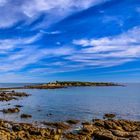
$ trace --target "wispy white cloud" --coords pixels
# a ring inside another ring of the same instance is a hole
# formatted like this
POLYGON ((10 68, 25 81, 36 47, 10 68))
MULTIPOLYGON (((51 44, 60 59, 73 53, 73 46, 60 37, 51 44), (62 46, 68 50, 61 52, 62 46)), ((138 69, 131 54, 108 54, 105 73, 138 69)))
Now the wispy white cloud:
MULTIPOLYGON (((23 46, 24 45, 28 45, 36 41, 40 38, 41 38, 42 34, 40 33, 37 34, 29 37, 22 38, 18 37, 20 38, 10 39, 0 39, 0 51, 1 51, 6 52, 4 51, 9 51, 15 48, 19 48, 23 46)), ((0 52, 1 53, 3 52, 0 52)))
POLYGON ((93 5, 96 5, 102 2, 107 1, 105 0, 76 0, 78 1, 72 0, 57 0, 53 1, 49 0, 28 0, 20 1, 14 0, 16 1, 8 0, 0 0, 0 15, 4 15, 0 17, 0 28, 5 28, 11 26, 20 21, 25 21, 28 23, 35 20, 37 17, 43 13, 47 14, 46 15, 46 19, 44 23, 43 24, 39 24, 44 26, 46 25, 49 25, 58 21, 62 19, 66 16, 79 10, 85 9, 93 5), (7 12, 8 11, 10 12, 7 12))
POLYGON ((126 46, 130 45, 129 46, 133 44, 138 43, 140 42, 140 39, 138 35, 139 35, 140 31, 140 27, 133 27, 135 28, 128 30, 130 31, 125 32, 120 35, 116 36, 107 37, 96 39, 86 39, 74 40, 73 43, 77 45, 86 46, 93 46, 95 49, 96 45, 97 47, 102 46, 106 46, 103 48, 107 48, 109 46, 114 46, 114 48, 118 48, 119 49, 118 45, 119 46, 124 46, 128 45, 126 46))
POLYGON ((85 39, 73 40, 72 44, 73 43, 75 45, 81 46, 81 50, 75 54, 72 55, 67 57, 67 59, 73 61, 83 63, 87 66, 102 67, 107 67, 114 66, 137 60, 140 58, 140 40, 139 36, 140 32, 140 27, 136 27, 126 32, 116 36, 107 37, 99 38, 85 39))
POLYGON ((23 6, 22 5, 23 11, 27 16, 31 17, 39 13, 40 12, 45 12, 45 11, 52 14, 56 14, 56 13, 60 15, 64 15, 79 9, 84 9, 90 7, 88 6, 99 4, 101 2, 105 2, 102 0, 76 0, 78 1, 72 0, 57 0, 53 1, 47 0, 39 0, 41 1, 36 0, 32 0, 30 1, 26 1, 24 5, 23 6))
POLYGON ((93 54, 92 56, 94 57, 94 55, 100 57, 108 57, 121 58, 119 57, 125 58, 130 57, 128 58, 133 58, 140 57, 140 40, 139 36, 140 32, 140 27, 136 27, 120 35, 115 36, 111 37, 105 37, 97 39, 85 39, 75 40, 74 39, 73 44, 78 45, 85 47, 86 48, 82 48, 82 52, 84 53, 93 54))
POLYGON ((20 70, 26 67, 31 64, 37 64, 35 63, 39 64, 39 61, 42 59, 53 58, 61 56, 63 57, 63 56, 72 54, 74 51, 74 49, 69 47, 64 46, 64 47, 48 49, 46 48, 40 48, 36 46, 32 46, 28 45, 27 47, 24 46, 22 46, 26 48, 24 48, 20 51, 10 54, 8 51, 8 55, 9 55, 6 60, 5 58, 0 60, 0 64, 3 64, 0 67, 1 72, 16 71, 20 70))

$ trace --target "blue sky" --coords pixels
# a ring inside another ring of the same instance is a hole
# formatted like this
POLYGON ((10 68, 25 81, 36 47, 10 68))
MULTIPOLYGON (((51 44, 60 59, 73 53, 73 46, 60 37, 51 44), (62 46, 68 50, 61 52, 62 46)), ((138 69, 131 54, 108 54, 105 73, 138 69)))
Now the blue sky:
POLYGON ((0 82, 45 82, 57 80, 105 81, 124 82, 140 82, 140 0, 64 0, 57 0, 53 1, 49 0, 0 0, 0 78, 0 82))

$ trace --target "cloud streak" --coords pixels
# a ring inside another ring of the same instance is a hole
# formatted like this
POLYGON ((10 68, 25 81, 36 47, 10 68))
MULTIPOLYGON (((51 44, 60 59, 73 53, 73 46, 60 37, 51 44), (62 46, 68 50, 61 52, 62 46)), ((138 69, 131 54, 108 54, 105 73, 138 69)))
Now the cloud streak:
POLYGON ((21 1, 17 0, 11 1, 13 0, 1 0, 0 3, 0 14, 3 15, 0 19, 0 28, 4 28, 12 26, 16 23, 17 23, 21 21, 25 21, 26 23, 30 23, 33 21, 42 14, 44 13, 46 15, 45 22, 39 24, 43 27, 46 22, 46 26, 56 22, 73 13, 77 11, 85 9, 93 5, 96 5, 100 3, 106 1, 104 0, 76 0, 78 1, 72 0, 58 0, 54 1, 46 0, 25 0, 21 1), (7 8, 9 12, 7 12, 7 8))
POLYGON ((140 32, 140 27, 136 27, 128 31, 117 36, 109 37, 105 37, 97 39, 85 39, 75 40, 74 39, 73 44, 78 45, 84 47, 83 49, 82 47, 82 52, 85 54, 89 54, 89 57, 91 54, 91 57, 96 58, 116 58, 114 59, 119 58, 139 58, 140 56, 140 40, 139 36, 140 32))

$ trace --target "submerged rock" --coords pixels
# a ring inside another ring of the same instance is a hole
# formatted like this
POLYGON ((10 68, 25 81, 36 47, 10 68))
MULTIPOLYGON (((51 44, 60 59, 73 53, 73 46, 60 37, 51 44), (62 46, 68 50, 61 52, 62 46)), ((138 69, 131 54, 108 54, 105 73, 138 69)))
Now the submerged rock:
POLYGON ((15 105, 15 107, 20 108, 24 106, 21 105, 15 105))
POLYGON ((47 116, 52 116, 53 114, 52 113, 48 113, 47 116))
POLYGON ((19 117, 24 118, 31 118, 32 116, 33 115, 25 114, 21 114, 21 116, 19 117))

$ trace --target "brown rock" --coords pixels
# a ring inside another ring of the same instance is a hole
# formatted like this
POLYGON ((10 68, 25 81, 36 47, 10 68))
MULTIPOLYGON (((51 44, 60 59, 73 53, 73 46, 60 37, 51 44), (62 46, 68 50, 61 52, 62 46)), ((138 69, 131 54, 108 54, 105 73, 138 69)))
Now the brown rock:
POLYGON ((16 113, 20 112, 20 109, 18 108, 10 108, 6 109, 3 109, 2 112, 5 113, 16 113))
POLYGON ((93 135, 95 139, 100 140, 117 140, 117 136, 116 138, 111 132, 107 130, 101 130, 103 131, 99 130, 96 130, 98 131, 94 131, 93 135))
POLYGON ((45 125, 51 126, 59 129, 63 129, 63 130, 71 128, 70 125, 67 124, 63 122, 44 122, 45 125))
POLYGON ((108 119, 112 119, 116 117, 116 115, 114 114, 105 114, 103 118, 108 119))

